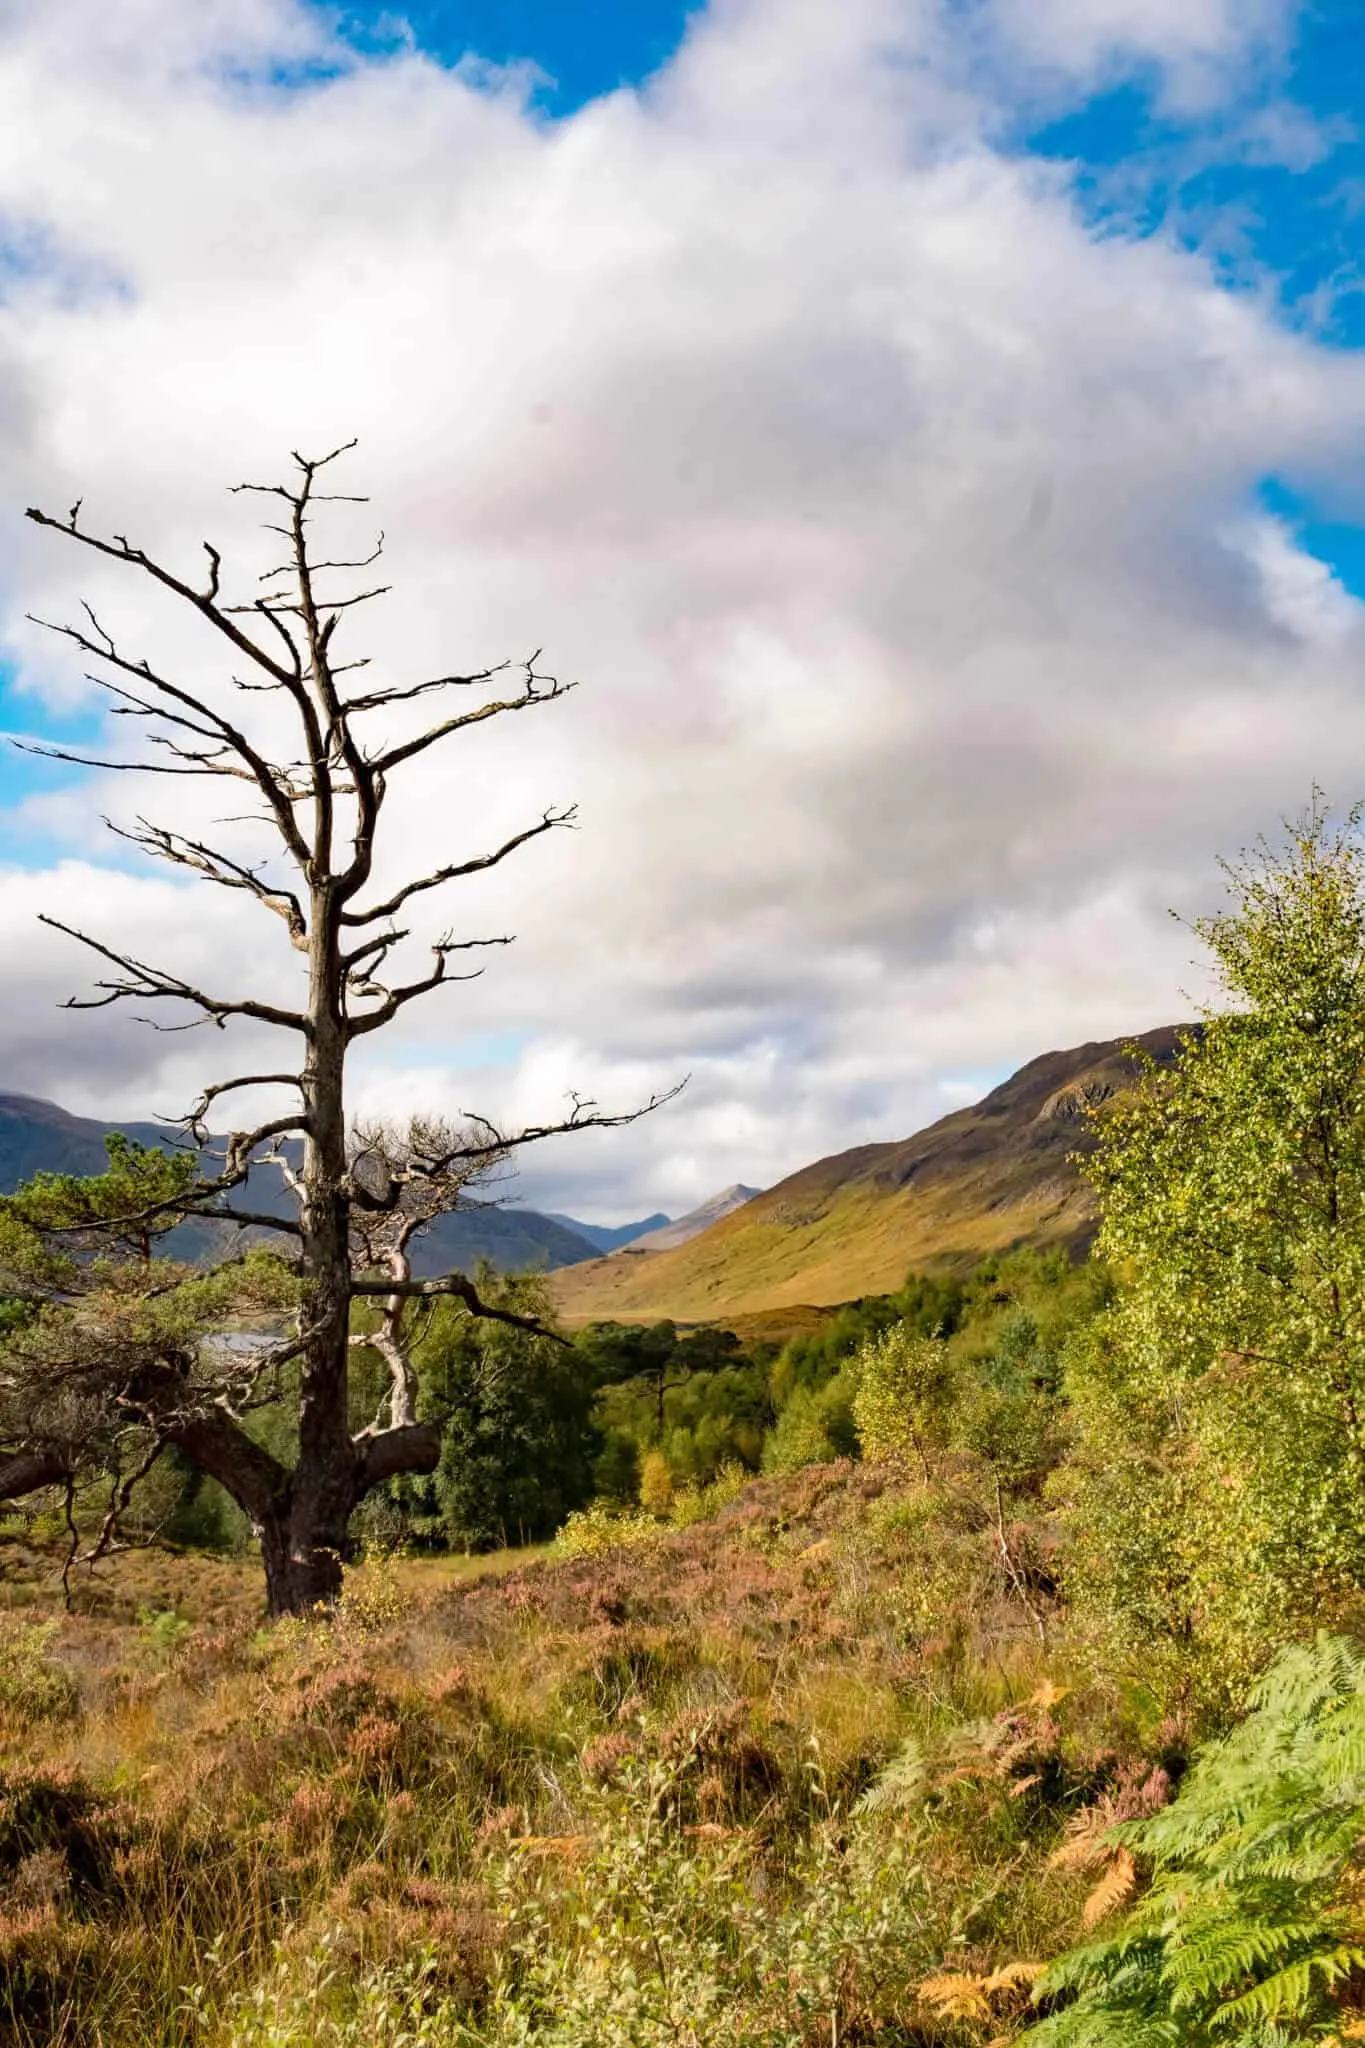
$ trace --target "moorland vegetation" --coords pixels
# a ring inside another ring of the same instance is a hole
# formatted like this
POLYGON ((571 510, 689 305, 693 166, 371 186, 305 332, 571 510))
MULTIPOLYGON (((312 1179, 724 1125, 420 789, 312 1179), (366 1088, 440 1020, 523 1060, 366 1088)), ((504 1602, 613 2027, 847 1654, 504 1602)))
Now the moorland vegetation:
MULTIPOLYGON (((721 1330, 599 1328, 556 1342, 532 1280, 508 1281, 505 1321, 441 1302, 417 1342, 422 1410, 442 1422, 436 1466, 371 1490, 333 1608, 264 1626, 249 1532, 201 1473, 162 1459, 130 1491, 118 1546, 56 1594, 61 1559, 107 1521, 107 1478, 30 1500, 0 1543, 0 2016, 15 2043, 462 2048, 812 2048, 817 2044, 1259 2047, 1365 2038, 1365 1588, 1358 1424, 1365 1392, 1365 864, 1355 819, 1337 833, 1320 812, 1234 874, 1231 909, 1205 926, 1225 995, 1180 1058, 1097 1110, 1101 1237, 1088 1261, 1023 1251, 963 1275, 921 1275, 766 1353, 721 1330), (554 1531, 537 1550, 485 1546, 554 1531)), ((102 1191, 38 1184, 5 1202, 9 1269, 18 1274, 55 1214, 102 1191)), ((90 1303, 38 1298, 20 1280, 9 1295, 6 1358, 90 1303)), ((211 1273, 167 1278, 180 1315, 218 1313, 211 1273)), ((265 1440, 295 1415, 287 1390, 248 1419, 265 1440)), ((356 1401, 385 1367, 357 1343, 356 1401)), ((257 1286, 287 1301, 288 1277, 258 1259, 257 1286)), ((170 1169, 120 1153, 110 1174, 170 1169)))

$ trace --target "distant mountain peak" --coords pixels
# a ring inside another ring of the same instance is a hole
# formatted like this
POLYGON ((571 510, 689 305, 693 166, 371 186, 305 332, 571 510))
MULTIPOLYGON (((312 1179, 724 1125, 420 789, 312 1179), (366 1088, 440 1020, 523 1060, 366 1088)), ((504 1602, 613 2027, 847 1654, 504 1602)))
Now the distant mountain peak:
POLYGON ((587 1242, 601 1256, 621 1248, 646 1234, 668 1225, 671 1220, 664 1212, 656 1212, 635 1222, 617 1226, 607 1226, 590 1224, 561 1212, 546 1212, 551 1219, 587 1242))
POLYGON ((650 1254, 676 1249, 692 1240, 724 1217, 733 1213, 758 1196, 763 1191, 737 1182, 722 1190, 675 1221, 637 1237, 621 1250, 629 1255, 650 1254))

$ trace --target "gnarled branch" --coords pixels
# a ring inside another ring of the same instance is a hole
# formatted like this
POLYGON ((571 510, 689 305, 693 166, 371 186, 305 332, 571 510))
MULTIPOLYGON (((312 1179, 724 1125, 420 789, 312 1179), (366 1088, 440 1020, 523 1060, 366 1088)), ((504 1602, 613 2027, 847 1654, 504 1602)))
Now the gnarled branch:
POLYGON ((105 992, 101 997, 88 999, 68 998, 63 1007, 75 1009, 101 1008, 131 996, 144 1000, 171 999, 186 1002, 202 1010, 205 1019, 222 1027, 230 1016, 242 1016, 305 1034, 308 1022, 302 1014, 250 999, 231 1000, 214 997, 171 974, 114 950, 82 931, 48 915, 40 913, 40 921, 69 936, 125 972, 131 978, 122 982, 97 981, 95 986, 105 992))
POLYGON ((577 806, 570 806, 561 811, 547 810, 539 822, 513 836, 491 853, 447 866, 404 885, 383 902, 365 910, 342 912, 342 924, 363 925, 391 917, 413 896, 467 876, 493 868, 522 846, 549 831, 573 827, 577 816, 577 806))

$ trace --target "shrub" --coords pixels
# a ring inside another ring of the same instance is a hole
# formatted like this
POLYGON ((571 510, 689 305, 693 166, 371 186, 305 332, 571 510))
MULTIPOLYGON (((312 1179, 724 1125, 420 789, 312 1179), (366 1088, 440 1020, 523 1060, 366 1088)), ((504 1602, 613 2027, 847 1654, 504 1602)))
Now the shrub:
POLYGON ((829 1463, 851 1456, 856 1448, 856 1433, 853 1418, 855 1379, 843 1369, 817 1391, 799 1384, 790 1395, 763 1447, 762 1471, 773 1474, 794 1472, 810 1465, 829 1463))
POLYGON ((673 1503, 674 1487, 670 1467, 663 1453, 656 1449, 648 1452, 642 1460, 640 1471, 639 1492, 640 1505, 648 1515, 666 1516, 673 1503))
POLYGON ((407 1601, 396 1572, 397 1551, 376 1545, 370 1547, 361 1563, 345 1570, 341 1597, 338 1604, 337 1621, 340 1629, 355 1635, 376 1634, 397 1624, 407 1611, 407 1601))
POLYGON ((938 1336, 921 1334, 908 1324, 897 1325, 870 1341, 859 1355, 859 1388, 853 1403, 853 1416, 863 1456, 870 1461, 905 1462, 927 1470, 932 1453, 947 1442, 949 1410, 957 1381, 946 1343, 938 1336))
POLYGON ((597 1502, 570 1515, 554 1540, 553 1553, 562 1557, 594 1557, 620 1547, 657 1541, 667 1531, 653 1516, 640 1511, 618 1510, 605 1503, 597 1502))
POLYGON ((685 1826, 676 1796, 678 1765, 626 1761, 600 1802, 591 1834, 529 1846, 505 1868, 501 1894, 511 1930, 511 1959, 477 2039, 491 2048, 678 2048, 800 2048, 815 2041, 872 2039, 884 2014, 906 1999, 927 1961, 923 1875, 892 1828, 830 1815, 797 1847, 780 1878, 751 1834, 714 1825, 685 1826))
POLYGON ((0 1623, 0 1720, 26 1726, 68 1719, 78 1711, 78 1692, 71 1674, 49 1657, 48 1649, 60 1626, 55 1622, 24 1624, 6 1620, 0 1623))

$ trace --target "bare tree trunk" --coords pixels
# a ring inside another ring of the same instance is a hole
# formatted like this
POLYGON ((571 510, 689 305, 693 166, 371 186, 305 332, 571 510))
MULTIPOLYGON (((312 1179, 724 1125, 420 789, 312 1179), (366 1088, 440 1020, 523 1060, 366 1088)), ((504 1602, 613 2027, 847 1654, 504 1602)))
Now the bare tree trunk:
POLYGON ((331 1554, 315 1543, 306 1555, 298 1555, 291 1531, 292 1518, 271 1517, 258 1530, 265 1577, 268 1613, 273 1620, 288 1615, 302 1615, 333 1604, 341 1585, 340 1553, 331 1554))
MULTIPOLYGON (((346 1028, 340 1000, 342 984, 334 887, 329 876, 313 892, 310 925, 308 1042, 303 1079, 305 1138, 301 1188, 302 1268, 308 1278, 301 1309, 302 1348, 298 1412, 299 1446, 291 1490, 285 1579, 288 1612, 335 1598, 340 1589, 342 1553, 349 1519, 357 1498, 358 1462, 348 1414, 351 1277, 344 1088, 346 1028)), ((320 862, 327 864, 330 820, 322 817, 318 824, 320 862)), ((274 1588, 269 1598, 273 1613, 281 1611, 274 1588)))

